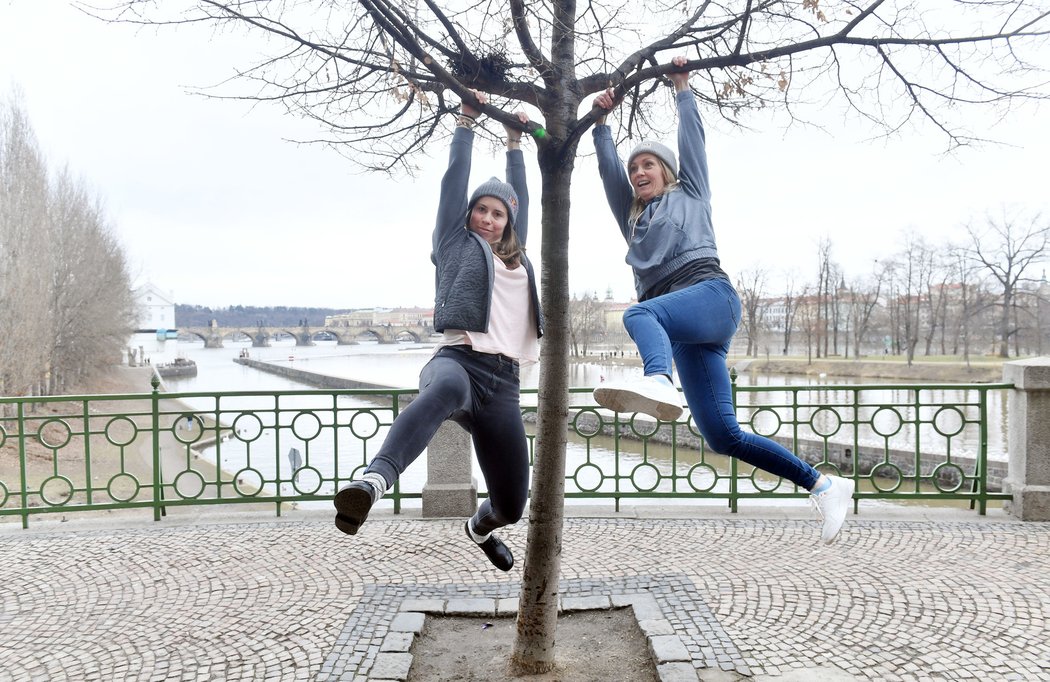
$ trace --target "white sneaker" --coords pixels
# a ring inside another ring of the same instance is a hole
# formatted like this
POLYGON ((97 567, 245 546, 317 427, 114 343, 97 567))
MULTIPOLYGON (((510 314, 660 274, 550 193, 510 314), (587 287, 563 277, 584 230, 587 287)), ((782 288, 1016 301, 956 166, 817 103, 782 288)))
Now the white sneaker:
POLYGON ((641 412, 663 421, 675 421, 682 415, 683 409, 679 392, 671 383, 662 377, 646 376, 638 380, 604 382, 594 389, 593 396, 596 402, 601 406, 619 413, 628 413, 641 412))
POLYGON ((840 531, 850 507, 856 484, 853 480, 831 475, 826 475, 831 482, 830 487, 819 494, 811 494, 810 498, 821 517, 823 521, 821 539, 824 544, 831 544, 835 539, 840 531))

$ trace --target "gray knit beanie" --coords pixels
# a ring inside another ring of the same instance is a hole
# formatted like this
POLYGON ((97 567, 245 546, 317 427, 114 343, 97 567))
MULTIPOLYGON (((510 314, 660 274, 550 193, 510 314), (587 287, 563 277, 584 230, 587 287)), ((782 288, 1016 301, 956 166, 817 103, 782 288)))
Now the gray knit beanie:
POLYGON ((491 177, 488 181, 481 184, 471 195, 468 206, 468 218, 476 202, 483 196, 491 196, 498 199, 504 203, 507 209, 509 220, 508 225, 514 226, 519 207, 517 194, 512 185, 504 182, 495 177, 491 177))
POLYGON ((676 157, 673 151, 668 147, 656 141, 643 141, 632 150, 627 162, 628 168, 635 157, 641 154, 646 153, 654 155, 666 164, 671 170, 676 180, 678 176, 678 169, 676 157))

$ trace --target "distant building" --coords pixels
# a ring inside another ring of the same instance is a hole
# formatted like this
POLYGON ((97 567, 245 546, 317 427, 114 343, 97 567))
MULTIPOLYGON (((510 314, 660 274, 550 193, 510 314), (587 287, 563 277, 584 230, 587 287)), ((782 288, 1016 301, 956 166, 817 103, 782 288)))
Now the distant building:
POLYGON ((138 313, 138 318, 136 333, 155 332, 159 330, 175 330, 175 305, 172 293, 164 291, 151 282, 148 282, 133 291, 138 313))
POLYGON ((147 361, 152 362, 154 357, 160 356, 157 361, 168 360, 167 356, 172 354, 177 333, 175 325, 175 305, 173 293, 165 291, 151 282, 147 282, 133 291, 137 314, 136 330, 128 342, 123 360, 129 364, 141 364, 147 361), (169 339, 172 343, 170 349, 166 347, 169 339))
POLYGON ((433 327, 433 308, 366 308, 352 311, 348 313, 326 316, 324 323, 326 327, 370 327, 374 326, 395 327, 433 327))

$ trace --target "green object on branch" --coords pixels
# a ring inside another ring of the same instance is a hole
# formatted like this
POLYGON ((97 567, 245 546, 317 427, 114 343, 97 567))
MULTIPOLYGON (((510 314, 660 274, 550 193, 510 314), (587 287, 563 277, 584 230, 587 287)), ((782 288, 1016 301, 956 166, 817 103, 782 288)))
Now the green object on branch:
POLYGON ((538 127, 532 131, 531 130, 531 135, 537 140, 545 138, 547 135, 547 131, 542 127, 538 127))

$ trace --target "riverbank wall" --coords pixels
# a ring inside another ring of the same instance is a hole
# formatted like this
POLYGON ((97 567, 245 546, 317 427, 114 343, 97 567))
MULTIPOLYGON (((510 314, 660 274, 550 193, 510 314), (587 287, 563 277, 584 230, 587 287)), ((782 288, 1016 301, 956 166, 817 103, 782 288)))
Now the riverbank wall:
POLYGON ((352 389, 389 390, 399 388, 391 386, 330 376, 285 365, 278 365, 248 358, 234 358, 234 362, 265 372, 277 375, 293 381, 307 384, 314 387, 338 390, 352 389))

